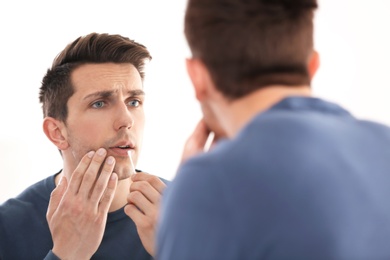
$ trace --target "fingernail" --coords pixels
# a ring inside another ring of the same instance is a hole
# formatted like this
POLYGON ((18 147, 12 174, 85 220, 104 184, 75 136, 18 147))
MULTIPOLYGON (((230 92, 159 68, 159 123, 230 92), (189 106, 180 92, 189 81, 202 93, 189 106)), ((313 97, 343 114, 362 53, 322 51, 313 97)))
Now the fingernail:
POLYGON ((87 156, 90 158, 92 158, 95 152, 93 151, 89 151, 91 152, 88 152, 87 156))
POLYGON ((103 156, 105 153, 105 149, 101 148, 99 148, 97 152, 99 154, 97 155, 103 156))
POLYGON ((112 173, 110 178, 112 179, 110 180, 114 180, 116 177, 116 173, 112 173))
POLYGON ((110 155, 107 159, 107 163, 108 165, 112 165, 114 162, 114 158, 111 156, 110 155))

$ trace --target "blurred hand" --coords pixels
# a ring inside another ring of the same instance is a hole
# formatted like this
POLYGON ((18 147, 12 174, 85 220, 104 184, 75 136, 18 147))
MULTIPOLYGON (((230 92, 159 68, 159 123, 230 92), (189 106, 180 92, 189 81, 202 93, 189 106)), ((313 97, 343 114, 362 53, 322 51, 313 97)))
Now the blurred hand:
POLYGON ((201 119, 196 126, 193 132, 189 137, 186 142, 183 150, 181 162, 182 163, 189 158, 199 153, 201 153, 213 148, 217 141, 221 139, 221 138, 225 138, 225 135, 221 132, 217 134, 211 131, 207 126, 203 119, 201 119), (208 147, 206 147, 208 140, 211 135, 212 139, 208 147))
POLYGON ((211 132, 207 127, 204 121, 200 120, 196 126, 193 132, 189 137, 186 142, 183 150, 181 162, 183 162, 189 158, 199 153, 204 152, 205 146, 208 138, 211 132))
POLYGON ((97 250, 102 240, 103 235, 106 223, 108 210, 114 196, 117 184, 117 175, 112 173, 115 163, 115 159, 109 156, 104 164, 100 173, 99 170, 104 161, 106 154, 105 149, 100 149, 95 153, 92 151, 83 157, 79 164, 73 173, 70 182, 64 176, 59 184, 52 192, 47 213, 47 218, 54 245, 52 250, 55 255, 62 259, 90 259, 97 250))

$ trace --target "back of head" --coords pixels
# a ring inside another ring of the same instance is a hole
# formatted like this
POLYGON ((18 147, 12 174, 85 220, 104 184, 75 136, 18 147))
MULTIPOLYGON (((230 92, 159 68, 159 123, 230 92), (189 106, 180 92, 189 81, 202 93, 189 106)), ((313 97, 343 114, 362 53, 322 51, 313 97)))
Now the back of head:
POLYGON ((67 102, 73 94, 74 90, 71 80, 71 73, 78 67, 84 64, 111 63, 129 63, 133 65, 140 74, 142 80, 144 77, 144 66, 146 61, 152 59, 146 47, 126 37, 115 34, 104 34, 92 33, 85 36, 81 36, 66 46, 66 47, 54 60, 52 66, 47 72, 43 79, 40 91, 39 98, 42 105, 44 117, 49 116, 65 122, 67 117, 67 102))
POLYGON ((185 18, 185 34, 193 56, 201 60, 207 67, 217 89, 230 99, 240 98, 260 88, 272 85, 283 85, 287 86, 310 85, 310 79, 307 69, 307 64, 313 51, 313 23, 314 11, 317 7, 317 0, 188 0, 185 18))

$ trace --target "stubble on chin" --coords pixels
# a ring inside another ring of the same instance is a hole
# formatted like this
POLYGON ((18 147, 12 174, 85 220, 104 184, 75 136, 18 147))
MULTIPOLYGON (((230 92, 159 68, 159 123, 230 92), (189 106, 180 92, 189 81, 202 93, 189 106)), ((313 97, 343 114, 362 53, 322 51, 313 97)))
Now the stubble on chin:
POLYGON ((131 169, 130 164, 128 161, 124 160, 117 159, 117 161, 113 171, 114 172, 118 175, 118 181, 130 178, 131 174, 131 169))

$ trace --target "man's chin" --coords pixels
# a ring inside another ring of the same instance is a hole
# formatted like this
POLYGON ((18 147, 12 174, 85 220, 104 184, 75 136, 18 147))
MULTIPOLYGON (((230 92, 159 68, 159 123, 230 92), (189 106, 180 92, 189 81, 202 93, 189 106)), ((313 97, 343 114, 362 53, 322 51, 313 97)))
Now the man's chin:
POLYGON ((130 178, 131 174, 131 173, 130 169, 119 169, 115 168, 113 172, 114 172, 118 175, 118 179, 119 181, 122 180, 130 178))

